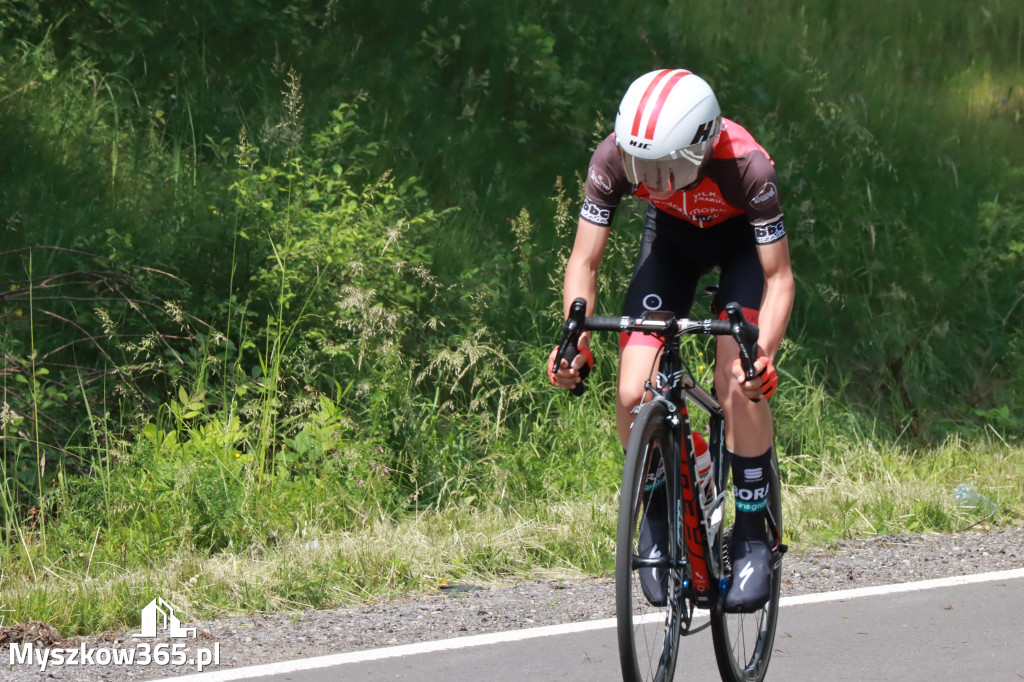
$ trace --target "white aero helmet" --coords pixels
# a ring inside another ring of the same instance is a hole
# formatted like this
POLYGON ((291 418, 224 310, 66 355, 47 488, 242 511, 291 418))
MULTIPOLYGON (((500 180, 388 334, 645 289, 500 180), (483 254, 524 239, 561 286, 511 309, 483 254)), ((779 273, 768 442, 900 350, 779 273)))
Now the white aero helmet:
POLYGON ((628 180, 635 185, 643 184, 653 190, 676 190, 685 188, 698 180, 701 166, 712 155, 713 143, 721 128, 720 107, 710 86, 699 76, 683 69, 663 69, 645 74, 632 83, 620 103, 615 122, 616 140, 628 180))

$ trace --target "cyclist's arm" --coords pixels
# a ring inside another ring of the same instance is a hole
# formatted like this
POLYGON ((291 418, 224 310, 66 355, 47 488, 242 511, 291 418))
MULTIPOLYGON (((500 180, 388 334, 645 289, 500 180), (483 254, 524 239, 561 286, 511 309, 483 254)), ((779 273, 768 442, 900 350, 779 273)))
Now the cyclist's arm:
MULTIPOLYGON (((607 226, 599 226, 580 217, 578 224, 574 245, 567 264, 564 281, 564 314, 567 318, 572 302, 580 296, 587 301, 587 315, 594 313, 598 270, 606 248, 609 230, 607 226)), ((562 366, 558 368, 552 378, 555 383, 564 388, 571 389, 581 380, 580 369, 587 362, 582 353, 573 358, 562 361, 562 366)), ((583 332, 578 341, 578 349, 589 349, 590 332, 583 332)), ((557 348, 552 350, 548 360, 549 368, 554 362, 557 348)))
MULTIPOLYGON (((578 296, 587 300, 587 315, 594 315, 598 271, 605 252, 609 236, 609 228, 605 226, 598 226, 580 217, 578 224, 574 244, 566 268, 563 293, 563 311, 566 316, 572 303, 578 296)), ((589 332, 584 332, 580 340, 580 346, 589 347, 589 332)))
POLYGON ((784 237, 771 243, 759 245, 757 249, 764 274, 765 284, 758 324, 760 332, 758 345, 761 351, 773 362, 781 344, 789 319, 793 304, 795 287, 788 246, 788 237, 784 237))

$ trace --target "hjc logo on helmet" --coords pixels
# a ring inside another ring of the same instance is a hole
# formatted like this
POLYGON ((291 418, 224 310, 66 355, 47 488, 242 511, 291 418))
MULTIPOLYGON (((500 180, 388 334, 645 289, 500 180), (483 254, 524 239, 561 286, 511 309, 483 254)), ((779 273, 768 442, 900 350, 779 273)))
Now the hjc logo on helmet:
POLYGON ((636 140, 629 140, 629 146, 634 147, 641 149, 650 149, 652 143, 643 143, 636 140))
POLYGON ((691 145, 704 142, 709 139, 714 129, 716 121, 714 119, 699 126, 691 143, 691 145))

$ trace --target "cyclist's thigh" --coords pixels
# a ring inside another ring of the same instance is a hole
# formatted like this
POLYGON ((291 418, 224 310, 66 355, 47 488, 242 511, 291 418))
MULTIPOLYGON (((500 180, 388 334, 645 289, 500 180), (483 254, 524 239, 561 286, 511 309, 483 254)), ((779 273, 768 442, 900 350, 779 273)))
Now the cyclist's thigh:
POLYGON ((619 378, 618 391, 620 398, 625 407, 632 408, 642 397, 647 380, 653 380, 656 375, 657 361, 661 347, 649 344, 629 344, 620 348, 619 378))
POLYGON ((620 350, 619 379, 616 406, 616 423, 622 446, 626 448, 630 433, 630 428, 633 418, 632 410, 644 399, 646 381, 650 379, 656 366, 660 348, 654 345, 628 344, 620 350))
MULTIPOLYGON (((733 362, 739 358, 739 349, 734 339, 726 335, 716 338, 716 366, 715 377, 716 393, 726 414, 726 444, 732 452, 741 456, 762 454, 772 443, 772 422, 768 401, 752 402, 742 392, 732 373, 733 362)), ((743 307, 746 318, 756 324, 764 287, 764 278, 752 229, 744 216, 715 227, 719 251, 720 282, 715 304, 716 310, 722 310, 727 302, 737 302, 743 307)))
POLYGON ((695 226, 657 210, 653 206, 648 209, 639 254, 623 307, 623 315, 638 316, 648 310, 668 310, 680 317, 687 317, 693 302, 695 288, 702 273, 709 269, 693 257, 701 253, 700 248, 688 248, 701 231, 695 226))
POLYGON ((764 277, 752 229, 744 216, 730 221, 710 229, 716 231, 718 246, 718 264, 720 268, 720 279, 715 308, 721 311, 726 303, 737 302, 745 309, 748 319, 756 324, 764 287, 764 277))

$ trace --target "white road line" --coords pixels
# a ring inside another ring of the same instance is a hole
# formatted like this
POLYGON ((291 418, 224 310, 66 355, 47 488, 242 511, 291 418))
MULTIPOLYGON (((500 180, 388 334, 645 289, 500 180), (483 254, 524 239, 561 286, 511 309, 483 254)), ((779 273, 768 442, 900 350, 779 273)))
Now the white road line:
MULTIPOLYGON (((610 619, 573 623, 478 635, 322 656, 283 662, 214 671, 171 678, 177 682, 225 682, 325 668, 348 664, 512 642, 612 628, 616 627, 616 619, 610 619)), ((780 606, 795 606, 821 603, 988 582, 1024 578, 1024 569, 1011 570, 912 582, 787 597, 780 600, 780 606)), ((654 613, 647 620, 658 620, 664 617, 659 613, 654 613)), ((706 616, 708 612, 698 610, 695 615, 706 616)))
POLYGON ((840 591, 801 595, 780 599, 780 606, 793 606, 835 601, 841 601, 863 597, 888 595, 907 592, 957 586, 1003 580, 1024 578, 1024 568, 1010 570, 928 580, 906 583, 859 588, 840 591))

